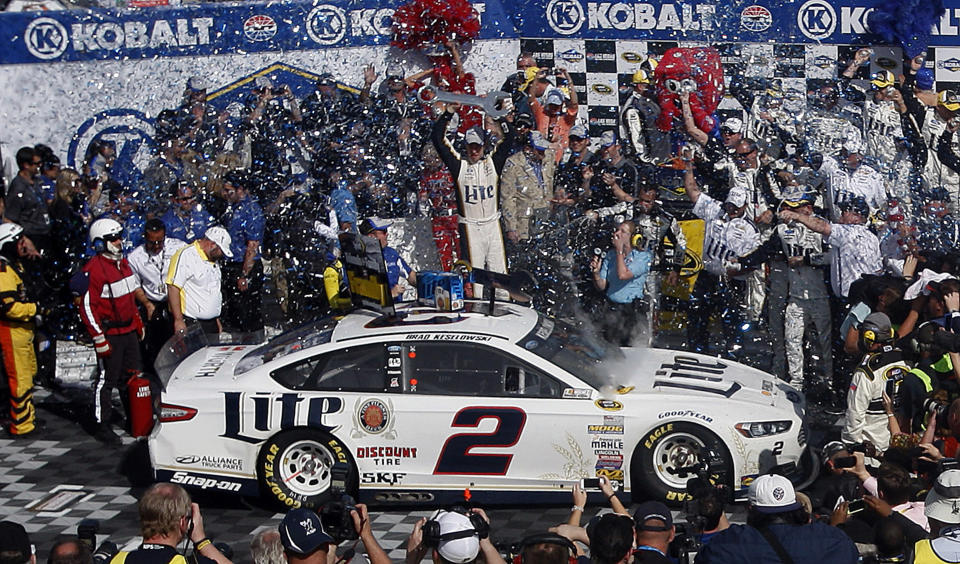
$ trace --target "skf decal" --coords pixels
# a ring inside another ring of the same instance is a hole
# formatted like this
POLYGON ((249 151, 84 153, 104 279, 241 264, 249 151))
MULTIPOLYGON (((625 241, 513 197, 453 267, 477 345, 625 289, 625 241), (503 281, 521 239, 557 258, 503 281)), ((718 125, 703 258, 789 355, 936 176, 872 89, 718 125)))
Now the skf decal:
POLYGON ((367 484, 399 485, 405 477, 407 473, 391 472, 363 472, 360 477, 362 483, 367 484))

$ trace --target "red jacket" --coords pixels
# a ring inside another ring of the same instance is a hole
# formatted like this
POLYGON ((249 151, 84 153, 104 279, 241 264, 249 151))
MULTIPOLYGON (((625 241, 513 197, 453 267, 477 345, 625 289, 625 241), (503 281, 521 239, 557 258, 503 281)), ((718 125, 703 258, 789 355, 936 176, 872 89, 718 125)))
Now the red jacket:
POLYGON ((119 335, 139 330, 142 324, 136 304, 134 292, 140 287, 126 259, 116 261, 99 254, 89 260, 83 268, 88 277, 88 285, 80 307, 80 315, 91 336, 95 338, 102 335, 119 335))

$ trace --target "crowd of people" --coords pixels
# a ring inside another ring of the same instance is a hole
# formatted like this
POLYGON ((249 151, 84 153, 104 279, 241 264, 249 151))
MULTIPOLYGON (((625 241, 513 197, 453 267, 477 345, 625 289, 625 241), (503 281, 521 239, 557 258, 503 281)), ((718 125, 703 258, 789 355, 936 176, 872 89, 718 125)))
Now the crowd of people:
MULTIPOLYGON (((264 289, 272 288, 288 327, 350 307, 337 246, 339 234, 356 232, 376 238, 383 249, 392 296, 403 300, 418 276, 386 240, 391 218, 430 220, 442 270, 461 263, 497 272, 529 268, 534 256, 541 283, 562 282, 554 299, 569 302, 596 322, 607 340, 620 346, 659 342, 666 311, 685 319, 685 349, 759 364, 745 353, 744 340, 759 326, 768 332, 773 361, 763 367, 807 393, 812 402, 844 415, 841 441, 827 453, 828 487, 848 494, 815 496, 802 512, 789 484, 759 478, 751 491, 752 531, 716 533, 701 559, 725 563, 759 545, 781 557, 836 541, 835 549, 856 558, 847 537, 879 547, 900 538, 897 550, 943 556, 955 548, 960 503, 955 472, 936 461, 955 458, 960 427, 960 348, 953 335, 959 329, 960 157, 953 134, 960 128, 960 94, 936 91, 922 55, 904 61, 902 75, 884 69, 860 80, 872 52, 861 48, 850 61, 838 61, 838 78, 812 86, 800 101, 776 80, 731 75, 729 91, 746 110, 705 132, 694 122, 688 90, 675 93, 682 114, 669 132, 658 129, 659 103, 653 84, 657 60, 648 57, 632 77, 633 91, 622 108, 620 124, 592 138, 580 115, 576 86, 566 70, 539 68, 531 53, 521 53, 501 89, 511 94, 503 118, 484 116, 477 107, 419 101, 416 90, 428 80, 446 85, 429 70, 409 76, 391 65, 374 93, 378 72, 367 66, 359 94, 341 86, 331 74, 319 75, 315 91, 298 101, 290 88, 260 75, 240 113, 213 110, 202 76, 189 79, 179 106, 157 115, 155 159, 142 174, 116 165, 113 144, 95 140, 80 170, 65 168, 47 145, 21 148, 16 154, 17 174, 6 187, 0 237, 0 340, 10 406, 3 423, 14 438, 36 433, 33 385, 50 368, 51 338, 87 341, 102 361, 93 400, 98 440, 116 445, 110 394, 132 375, 149 370, 168 337, 185 331, 264 333, 264 289), (821 513, 835 526, 830 532, 790 533, 821 513), (852 499, 864 499, 874 520, 862 525, 849 516, 852 499), (688 248, 689 225, 702 219, 702 249, 688 248), (928 489, 926 510, 919 510, 914 494, 928 489), (870 453, 850 453, 866 443, 870 453)), ((611 518, 567 537, 605 543, 590 558, 613 563, 632 556, 634 543, 655 533, 672 538, 670 514, 655 508, 628 526, 611 518), (644 525, 654 513, 662 517, 652 529, 644 525)), ((313 515, 302 515, 265 544, 280 542, 290 562, 329 542, 302 541, 308 530, 324 531, 313 515)), ((175 541, 190 537, 205 557, 224 562, 197 529, 186 531, 184 509, 158 535, 175 541)), ((477 552, 433 555, 455 564, 471 563, 479 551, 495 560, 477 534, 477 552)), ((665 551, 663 543, 635 554, 643 561, 665 551)), ((478 516, 470 512, 450 519, 469 522, 476 533, 478 516)), ((430 529, 442 549, 444 520, 430 529)), ((551 541, 567 559, 578 548, 551 541)), ((369 520, 358 505, 358 535, 369 520)), ((453 43, 454 73, 463 72, 453 43)))

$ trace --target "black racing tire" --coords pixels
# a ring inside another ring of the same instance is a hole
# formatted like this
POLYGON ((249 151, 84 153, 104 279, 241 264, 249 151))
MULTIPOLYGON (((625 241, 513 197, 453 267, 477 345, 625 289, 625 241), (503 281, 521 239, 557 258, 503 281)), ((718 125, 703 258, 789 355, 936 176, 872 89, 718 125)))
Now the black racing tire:
POLYGON ((359 481, 357 468, 353 457, 345 445, 333 435, 317 429, 298 428, 281 432, 264 442, 257 459, 257 475, 262 497, 284 510, 299 508, 317 508, 330 500, 331 470, 333 463, 344 462, 349 468, 346 484, 346 493, 356 496, 359 481))
MULTIPOLYGON (((718 436, 702 426, 686 422, 667 422, 659 425, 644 435, 635 448, 631 464, 631 486, 633 500, 637 502, 651 499, 662 502, 672 507, 678 507, 693 497, 686 492, 686 482, 697 474, 681 471, 698 463, 706 449, 711 449, 722 457, 724 464, 724 475, 732 479, 733 468, 729 450, 718 436)), ((711 479, 718 479, 718 474, 711 479)))

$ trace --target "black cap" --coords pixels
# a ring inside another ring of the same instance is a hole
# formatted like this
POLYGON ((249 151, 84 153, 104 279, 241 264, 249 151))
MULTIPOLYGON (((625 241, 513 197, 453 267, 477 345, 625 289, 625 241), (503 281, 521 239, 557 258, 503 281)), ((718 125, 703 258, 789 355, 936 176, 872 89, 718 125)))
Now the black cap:
POLYGON ((10 521, 2 521, 0 524, 0 553, 4 553, 4 561, 18 564, 28 562, 31 556, 31 544, 26 531, 21 524, 10 521))
POLYGON ((672 515, 668 507, 661 502, 653 501, 648 501, 639 505, 634 514, 634 519, 637 530, 650 531, 666 531, 671 530, 673 526, 672 515))
POLYGON ((843 211, 852 211, 859 214, 865 218, 869 216, 869 208, 865 199, 861 196, 853 196, 841 202, 838 207, 843 211))

